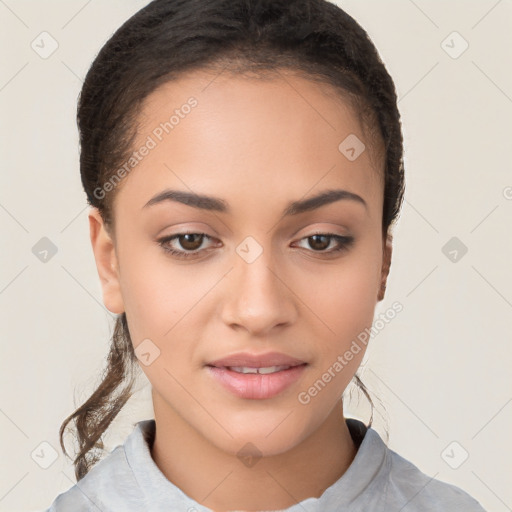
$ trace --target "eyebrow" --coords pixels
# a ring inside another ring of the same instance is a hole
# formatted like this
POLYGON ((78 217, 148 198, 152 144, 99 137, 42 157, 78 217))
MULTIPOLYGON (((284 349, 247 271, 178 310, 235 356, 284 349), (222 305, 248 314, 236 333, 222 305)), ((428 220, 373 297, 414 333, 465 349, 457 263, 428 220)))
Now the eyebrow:
MULTIPOLYGON (((230 207, 224 200, 216 197, 208 196, 184 191, 167 189, 152 197, 143 207, 143 209, 153 205, 168 201, 172 201, 184 204, 199 209, 223 213, 231 213, 230 207)), ((342 189, 336 189, 332 190, 327 190, 309 198, 296 201, 290 202, 283 212, 283 216, 292 216, 314 210, 328 204, 341 200, 348 200, 356 202, 367 208, 367 204, 363 198, 356 194, 342 189)))

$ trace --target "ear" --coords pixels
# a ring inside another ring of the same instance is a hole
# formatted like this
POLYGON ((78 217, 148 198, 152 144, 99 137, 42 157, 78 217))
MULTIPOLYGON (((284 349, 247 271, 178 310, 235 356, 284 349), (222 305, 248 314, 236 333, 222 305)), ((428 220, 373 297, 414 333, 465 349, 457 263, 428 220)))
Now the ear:
POLYGON ((381 274, 381 283, 379 292, 377 298, 379 302, 384 299, 385 292, 388 274, 390 269, 392 253, 392 234, 387 234, 385 242, 383 248, 383 258, 381 274))
POLYGON ((116 255, 114 243, 97 208, 92 207, 89 213, 89 217, 90 238, 103 293, 103 301, 107 309, 113 313, 120 314, 124 312, 124 305, 121 292, 119 276, 118 260, 116 255))

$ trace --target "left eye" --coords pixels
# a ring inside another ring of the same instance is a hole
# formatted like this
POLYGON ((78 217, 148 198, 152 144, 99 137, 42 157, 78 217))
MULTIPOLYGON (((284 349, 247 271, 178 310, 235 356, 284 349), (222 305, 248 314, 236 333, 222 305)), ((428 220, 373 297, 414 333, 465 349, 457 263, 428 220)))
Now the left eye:
POLYGON ((326 253, 335 252, 348 248, 348 246, 352 244, 353 240, 353 237, 343 236, 334 234, 326 233, 319 233, 308 236, 300 240, 306 240, 309 246, 314 249, 314 252, 326 253), (329 251, 326 251, 333 241, 336 242, 334 248, 329 251))
MULTIPOLYGON (((200 249, 206 239, 214 240, 211 237, 203 233, 182 233, 169 236, 158 240, 160 246, 167 252, 178 258, 188 258, 193 257, 206 250, 205 248, 200 249), (171 243, 178 240, 181 250, 171 243)), ((317 233, 303 238, 299 242, 306 241, 313 252, 320 254, 328 254, 346 250, 353 244, 354 240, 352 236, 343 236, 330 233, 317 233), (333 241, 335 242, 334 248, 332 247, 328 250, 333 241)))

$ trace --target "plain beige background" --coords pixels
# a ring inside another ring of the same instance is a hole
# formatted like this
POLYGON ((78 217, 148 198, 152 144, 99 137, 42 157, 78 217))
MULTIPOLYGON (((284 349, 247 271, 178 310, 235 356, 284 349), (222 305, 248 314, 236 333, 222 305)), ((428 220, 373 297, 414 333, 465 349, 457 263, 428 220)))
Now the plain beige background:
MULTIPOLYGON (((510 142, 512 133, 512 3, 493 0, 339 0, 339 4, 368 31, 397 85, 405 139, 406 197, 396 232, 393 260, 386 298, 377 308, 376 318, 398 300, 404 309, 372 339, 361 378, 382 403, 377 409, 374 426, 385 439, 388 427, 390 447, 434 477, 463 487, 489 511, 512 511, 511 464, 512 390, 510 374, 512 331, 512 178, 510 142)), ((2 464, 0 472, 0 511, 42 510, 75 482, 73 468, 60 450, 57 431, 63 419, 88 397, 99 380, 112 329, 113 317, 104 307, 89 240, 86 203, 79 177, 77 134, 75 122, 76 101, 84 75, 101 46, 127 18, 148 2, 144 0, 0 0, 2 64, 0 71, 1 140, 0 223, 2 242, 0 273, 0 306, 2 327, 0 421, 2 464), (53 54, 43 59, 30 45, 45 30, 59 45, 53 54), (57 251, 44 262, 36 257, 43 237, 49 238, 57 251)), ((107 438, 109 450, 123 441, 138 421, 152 416, 148 381, 142 376, 137 393, 113 424, 107 438)), ((354 400, 349 408, 352 415, 368 420, 367 406, 354 400)))

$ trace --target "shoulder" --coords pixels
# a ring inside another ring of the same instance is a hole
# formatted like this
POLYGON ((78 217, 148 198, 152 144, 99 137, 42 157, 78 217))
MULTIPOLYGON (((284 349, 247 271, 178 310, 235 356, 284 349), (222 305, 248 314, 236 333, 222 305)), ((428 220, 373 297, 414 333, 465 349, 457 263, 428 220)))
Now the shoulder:
POLYGON ((452 512, 485 512, 479 502, 457 486, 447 483, 425 474, 415 465, 392 450, 388 449, 386 454, 388 471, 385 487, 385 495, 389 501, 386 505, 399 505, 403 507, 407 505, 407 510, 419 512, 443 511, 448 510, 452 512))
POLYGON ((127 461, 123 445, 117 447, 104 458, 95 464, 85 476, 65 492, 59 494, 46 512, 66 512, 70 511, 77 512, 100 511, 105 512, 116 509, 116 506, 122 505, 125 512, 130 512, 132 508, 127 508, 127 504, 140 504, 140 497, 136 495, 138 487, 127 461))

